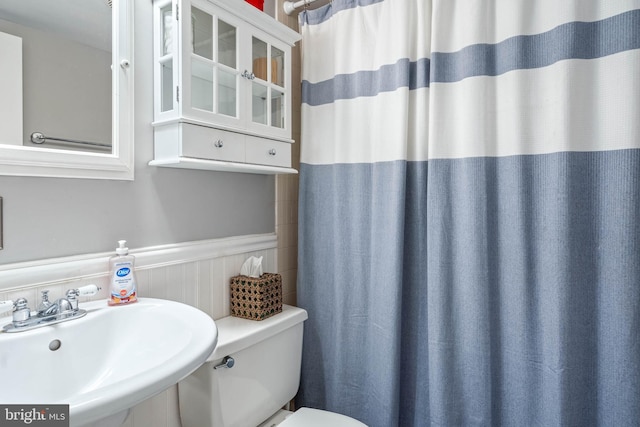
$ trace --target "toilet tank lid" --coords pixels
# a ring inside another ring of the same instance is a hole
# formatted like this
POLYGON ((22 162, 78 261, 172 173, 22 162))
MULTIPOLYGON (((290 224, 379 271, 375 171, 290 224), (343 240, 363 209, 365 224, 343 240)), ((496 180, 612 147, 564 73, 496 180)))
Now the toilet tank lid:
POLYGON ((226 356, 244 349, 300 323, 304 322, 308 317, 307 313, 304 309, 284 304, 282 312, 261 321, 256 321, 230 316, 215 320, 216 326, 218 330, 218 341, 211 355, 208 357, 207 362, 218 360, 226 356))

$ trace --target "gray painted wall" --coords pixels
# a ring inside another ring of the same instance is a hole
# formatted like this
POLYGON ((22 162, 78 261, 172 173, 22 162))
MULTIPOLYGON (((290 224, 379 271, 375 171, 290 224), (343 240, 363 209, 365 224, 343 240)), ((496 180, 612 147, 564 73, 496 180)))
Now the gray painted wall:
POLYGON ((0 251, 0 264, 88 253, 112 251, 118 239, 126 239, 130 248, 140 247, 238 235, 273 232, 275 227, 275 180, 274 176, 247 174, 183 170, 152 167, 146 164, 153 158, 153 130, 150 124, 153 118, 152 57, 152 3, 135 1, 135 32, 135 181, 114 181, 0 176, 0 195, 4 200, 4 249, 0 251))

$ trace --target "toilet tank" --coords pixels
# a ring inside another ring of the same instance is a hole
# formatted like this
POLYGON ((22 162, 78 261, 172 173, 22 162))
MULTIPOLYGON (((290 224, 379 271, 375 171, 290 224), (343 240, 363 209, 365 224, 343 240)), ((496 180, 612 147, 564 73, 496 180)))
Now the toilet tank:
POLYGON ((218 342, 212 354, 202 366, 178 384, 180 415, 183 427, 241 427, 256 426, 268 418, 290 401, 297 393, 300 377, 303 331, 303 323, 308 317, 305 310, 283 304, 283 312, 261 321, 254 321, 230 316, 217 320, 218 342), (231 356, 235 362, 232 368, 213 368, 222 363, 224 356, 231 356))

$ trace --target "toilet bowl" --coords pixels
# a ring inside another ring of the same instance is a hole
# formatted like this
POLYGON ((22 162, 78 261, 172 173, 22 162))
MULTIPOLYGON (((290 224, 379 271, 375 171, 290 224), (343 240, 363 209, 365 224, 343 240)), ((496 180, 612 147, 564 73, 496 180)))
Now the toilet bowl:
MULTIPOLYGON (((253 321, 229 316, 215 321, 218 328, 218 342, 213 352, 203 365, 178 384, 180 415, 183 427, 255 427, 269 419, 291 401, 297 393, 300 377, 303 331, 303 323, 308 317, 305 310, 283 304, 283 312, 261 321, 253 321)), ((311 408, 300 408, 280 421, 267 424, 282 427, 366 427, 366 425, 352 418, 339 414, 311 408)))
POLYGON ((352 418, 332 412, 302 407, 284 420, 284 421, 276 425, 279 427, 330 427, 334 426, 345 427, 367 427, 362 423, 352 418))

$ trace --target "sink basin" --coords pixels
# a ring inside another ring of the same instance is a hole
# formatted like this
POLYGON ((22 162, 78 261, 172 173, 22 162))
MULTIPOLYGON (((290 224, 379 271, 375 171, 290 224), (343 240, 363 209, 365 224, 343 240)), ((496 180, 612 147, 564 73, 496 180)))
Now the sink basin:
MULTIPOLYGON (((109 307, 106 300, 83 303, 79 306, 87 311, 87 316, 66 322, 17 333, 0 333, 0 403, 5 404, 70 404, 70 426, 83 426, 121 413, 175 384, 203 364, 214 348, 217 341, 217 329, 213 320, 203 312, 189 305, 161 299, 141 298, 137 303, 125 306, 109 307)), ((0 318, 0 326, 10 322, 12 317, 0 318)))

